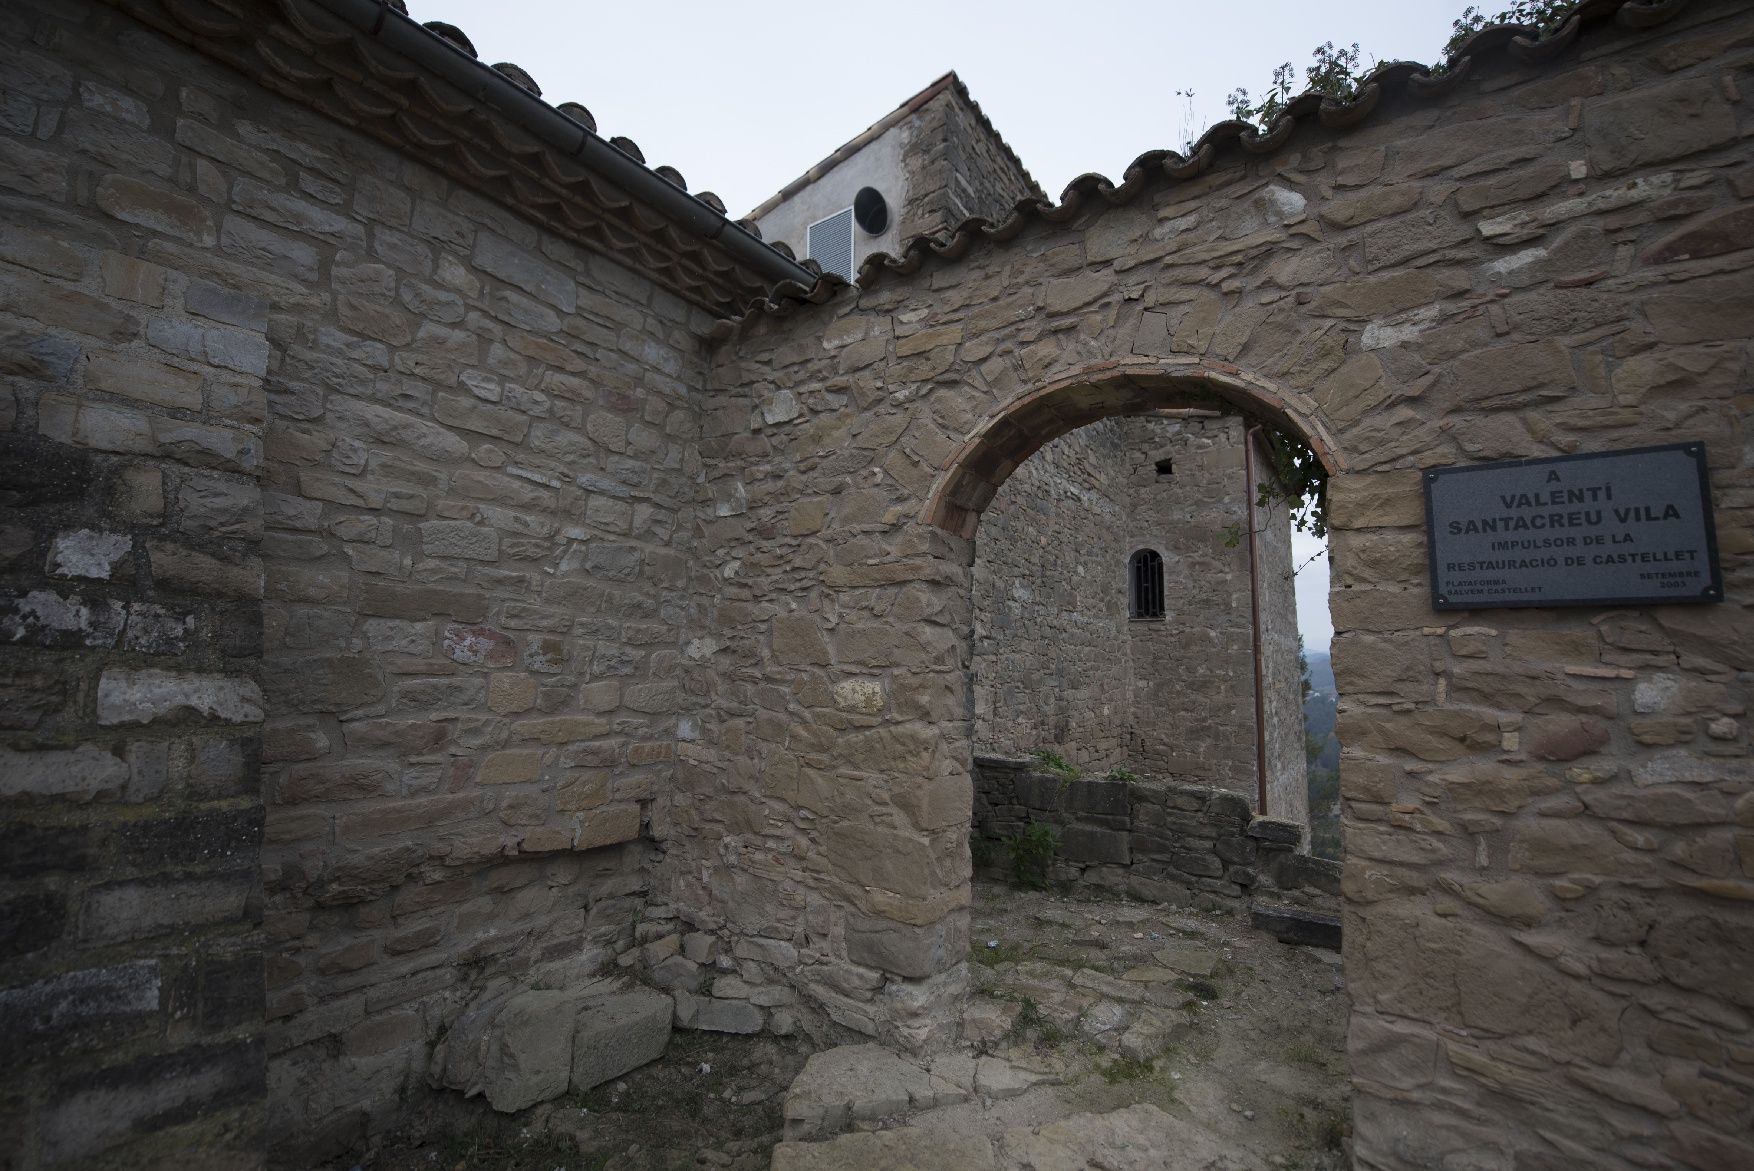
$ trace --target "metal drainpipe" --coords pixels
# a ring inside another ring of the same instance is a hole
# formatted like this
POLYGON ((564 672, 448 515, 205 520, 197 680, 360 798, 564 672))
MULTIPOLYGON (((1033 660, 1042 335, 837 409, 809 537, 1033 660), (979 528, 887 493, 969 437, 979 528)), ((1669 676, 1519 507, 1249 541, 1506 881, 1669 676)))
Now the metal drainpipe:
POLYGON ((449 83, 479 103, 493 109, 539 139, 703 239, 715 241, 740 262, 772 282, 794 281, 810 289, 816 283, 817 275, 785 257, 711 207, 650 170, 595 133, 380 0, 306 0, 449 83))
POLYGON ((1248 554, 1250 585, 1258 804, 1257 813, 1262 816, 1267 816, 1267 787, 1266 746, 1262 659, 1256 518, 1257 491, 1254 458, 1254 438, 1263 429, 1259 424, 1245 431, 1244 450, 1247 499, 1246 516, 1248 527, 1248 554))

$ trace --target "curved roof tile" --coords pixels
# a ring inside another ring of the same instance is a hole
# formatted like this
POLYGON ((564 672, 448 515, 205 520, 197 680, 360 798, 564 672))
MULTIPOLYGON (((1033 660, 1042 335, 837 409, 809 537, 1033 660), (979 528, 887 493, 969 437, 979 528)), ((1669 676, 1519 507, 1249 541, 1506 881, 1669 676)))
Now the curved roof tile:
MULTIPOLYGON (((1535 65, 1558 57, 1575 42, 1585 26, 1609 20, 1633 29, 1653 28, 1677 15, 1690 0, 1580 0, 1558 27, 1545 37, 1537 26, 1510 24, 1489 26, 1474 33, 1438 68, 1402 61, 1382 63, 1363 79, 1353 97, 1341 99, 1311 91, 1292 99, 1270 126, 1263 128, 1230 119, 1208 128, 1185 155, 1171 150, 1151 150, 1140 155, 1126 168, 1118 185, 1102 174, 1088 173, 1071 180, 1055 204, 1044 197, 1020 200, 1006 219, 996 224, 977 216, 961 222, 946 236, 921 236, 905 242, 899 255, 872 253, 859 267, 858 284, 873 285, 887 275, 909 276, 931 260, 954 262, 983 243, 999 243, 1012 239, 1034 222, 1065 223, 1092 209, 1124 204, 1159 184, 1189 180, 1209 170, 1220 153, 1233 148, 1259 156, 1281 148, 1300 124, 1313 120, 1328 129, 1343 131, 1365 121, 1386 96, 1404 93, 1420 101, 1444 97, 1468 77, 1476 59, 1501 55, 1535 65)), ((750 303, 744 318, 722 323, 715 336, 729 337, 749 315, 780 313, 799 302, 821 303, 834 293, 822 294, 826 278, 802 297, 783 284, 750 303)))

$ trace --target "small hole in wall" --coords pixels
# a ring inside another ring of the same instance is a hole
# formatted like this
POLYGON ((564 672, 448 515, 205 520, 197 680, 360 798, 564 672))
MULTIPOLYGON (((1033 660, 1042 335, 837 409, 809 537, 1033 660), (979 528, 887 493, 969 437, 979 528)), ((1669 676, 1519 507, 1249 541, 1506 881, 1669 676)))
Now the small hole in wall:
POLYGON ((1155 465, 1156 475, 1160 478, 1166 478, 1173 475, 1173 461, 1167 457, 1156 461, 1155 465))

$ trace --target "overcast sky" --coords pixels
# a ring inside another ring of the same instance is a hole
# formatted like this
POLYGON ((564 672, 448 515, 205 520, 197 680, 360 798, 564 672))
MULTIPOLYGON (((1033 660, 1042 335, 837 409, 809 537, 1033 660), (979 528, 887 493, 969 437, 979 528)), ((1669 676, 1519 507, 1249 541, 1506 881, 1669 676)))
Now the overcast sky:
MULTIPOLYGON (((531 73, 550 102, 579 101, 592 111, 603 134, 633 138, 651 165, 674 165, 694 190, 716 191, 735 216, 743 214, 949 69, 956 69, 988 116, 1051 197, 1087 170, 1118 178, 1134 157, 1150 148, 1173 148, 1227 116, 1224 97, 1239 85, 1259 94, 1283 60, 1303 68, 1318 43, 1361 44, 1367 59, 1435 61, 1465 0, 1234 0, 1128 3, 1117 0, 1017 0, 1011 3, 893 0, 858 4, 773 2, 739 7, 718 2, 586 4, 556 0, 408 0, 415 19, 449 21, 465 30, 486 62, 513 61, 531 73)), ((1300 624, 1310 649, 1325 649, 1331 635, 1326 612, 1326 565, 1323 559, 1299 574, 1300 624)))

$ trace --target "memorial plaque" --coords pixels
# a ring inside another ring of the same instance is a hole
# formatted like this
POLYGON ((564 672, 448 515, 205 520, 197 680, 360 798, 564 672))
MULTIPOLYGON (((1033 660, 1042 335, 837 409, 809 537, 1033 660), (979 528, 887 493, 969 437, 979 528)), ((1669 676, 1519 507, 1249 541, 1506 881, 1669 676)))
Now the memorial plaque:
POLYGON ((1428 471, 1424 478, 1434 608, 1441 610, 1547 606, 1706 603, 1723 600, 1704 447, 1699 442, 1629 450, 1486 464, 1428 471))

